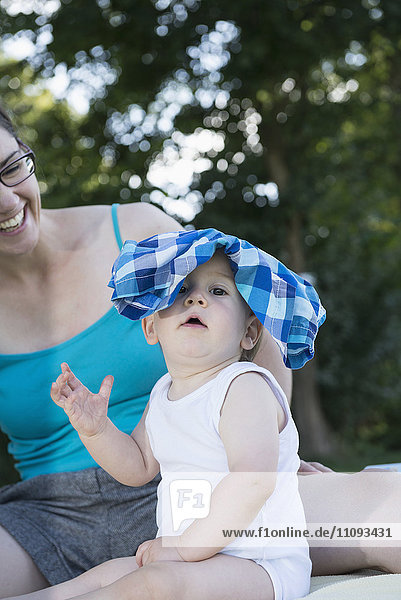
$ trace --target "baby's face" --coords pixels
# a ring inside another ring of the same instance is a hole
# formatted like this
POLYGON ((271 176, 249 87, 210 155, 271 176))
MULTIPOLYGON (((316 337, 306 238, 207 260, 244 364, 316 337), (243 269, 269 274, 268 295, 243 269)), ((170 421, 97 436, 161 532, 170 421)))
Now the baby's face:
POLYGON ((197 358, 209 358, 216 361, 239 360, 243 347, 250 347, 247 338, 249 323, 255 319, 248 306, 238 291, 227 257, 218 251, 210 260, 198 267, 184 280, 180 291, 172 306, 146 319, 151 319, 154 333, 161 345, 167 360, 169 355, 184 355, 186 359, 197 358))

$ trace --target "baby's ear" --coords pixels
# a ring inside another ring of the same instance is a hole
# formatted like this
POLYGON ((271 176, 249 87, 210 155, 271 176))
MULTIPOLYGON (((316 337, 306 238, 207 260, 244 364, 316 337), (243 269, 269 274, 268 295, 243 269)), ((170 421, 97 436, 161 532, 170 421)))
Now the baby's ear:
POLYGON ((241 348, 245 350, 252 350, 257 343, 259 339, 262 332, 263 328, 262 324, 256 316, 252 314, 249 318, 247 324, 247 328, 241 341, 241 348))
POLYGON ((153 345, 157 344, 159 340, 156 333, 154 322, 154 315, 147 316, 142 319, 142 327, 146 340, 148 344, 153 345))

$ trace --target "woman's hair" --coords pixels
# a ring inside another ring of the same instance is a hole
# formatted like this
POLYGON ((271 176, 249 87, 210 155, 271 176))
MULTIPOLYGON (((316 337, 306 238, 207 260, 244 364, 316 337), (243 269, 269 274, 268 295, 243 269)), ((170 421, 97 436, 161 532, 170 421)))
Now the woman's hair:
POLYGON ((7 131, 9 133, 16 139, 18 139, 17 133, 12 121, 7 113, 4 108, 0 105, 0 127, 7 131))

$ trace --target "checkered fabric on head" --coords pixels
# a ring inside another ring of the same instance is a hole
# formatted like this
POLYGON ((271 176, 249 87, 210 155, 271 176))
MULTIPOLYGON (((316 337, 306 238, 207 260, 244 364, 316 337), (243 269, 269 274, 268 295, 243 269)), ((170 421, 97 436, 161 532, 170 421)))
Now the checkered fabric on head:
POLYGON ((272 256, 245 241, 213 229, 183 231, 156 235, 140 242, 126 241, 113 267, 109 286, 114 289, 112 299, 119 313, 133 320, 137 320, 170 306, 174 301, 186 276, 198 266, 208 261, 219 248, 223 249, 229 260, 237 288, 252 310, 280 347, 285 365, 293 369, 301 367, 314 356, 314 342, 319 326, 325 321, 325 311, 313 286, 294 273, 272 256))

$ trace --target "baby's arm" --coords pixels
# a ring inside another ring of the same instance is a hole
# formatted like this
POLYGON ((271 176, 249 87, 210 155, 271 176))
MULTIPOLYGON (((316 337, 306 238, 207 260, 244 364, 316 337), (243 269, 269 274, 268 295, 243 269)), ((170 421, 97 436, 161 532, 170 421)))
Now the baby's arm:
POLYGON ((237 377, 230 386, 222 410, 220 422, 220 433, 227 455, 230 472, 216 487, 212 494, 210 513, 206 518, 196 520, 180 537, 178 551, 185 561, 196 561, 211 557, 234 539, 223 536, 222 529, 246 529, 253 520, 275 488, 278 457, 278 435, 285 419, 283 411, 268 384, 259 373, 246 373, 237 377))
POLYGON ((130 436, 118 430, 107 416, 108 403, 113 383, 113 376, 107 376, 102 383, 98 394, 93 394, 85 387, 73 373, 67 364, 62 363, 62 373, 52 385, 51 394, 53 401, 64 409, 72 425, 77 431, 81 440, 96 462, 116 479, 125 485, 138 486, 143 485, 152 479, 159 471, 159 465, 153 456, 145 427, 145 420, 148 408, 146 408, 140 421, 130 436))

